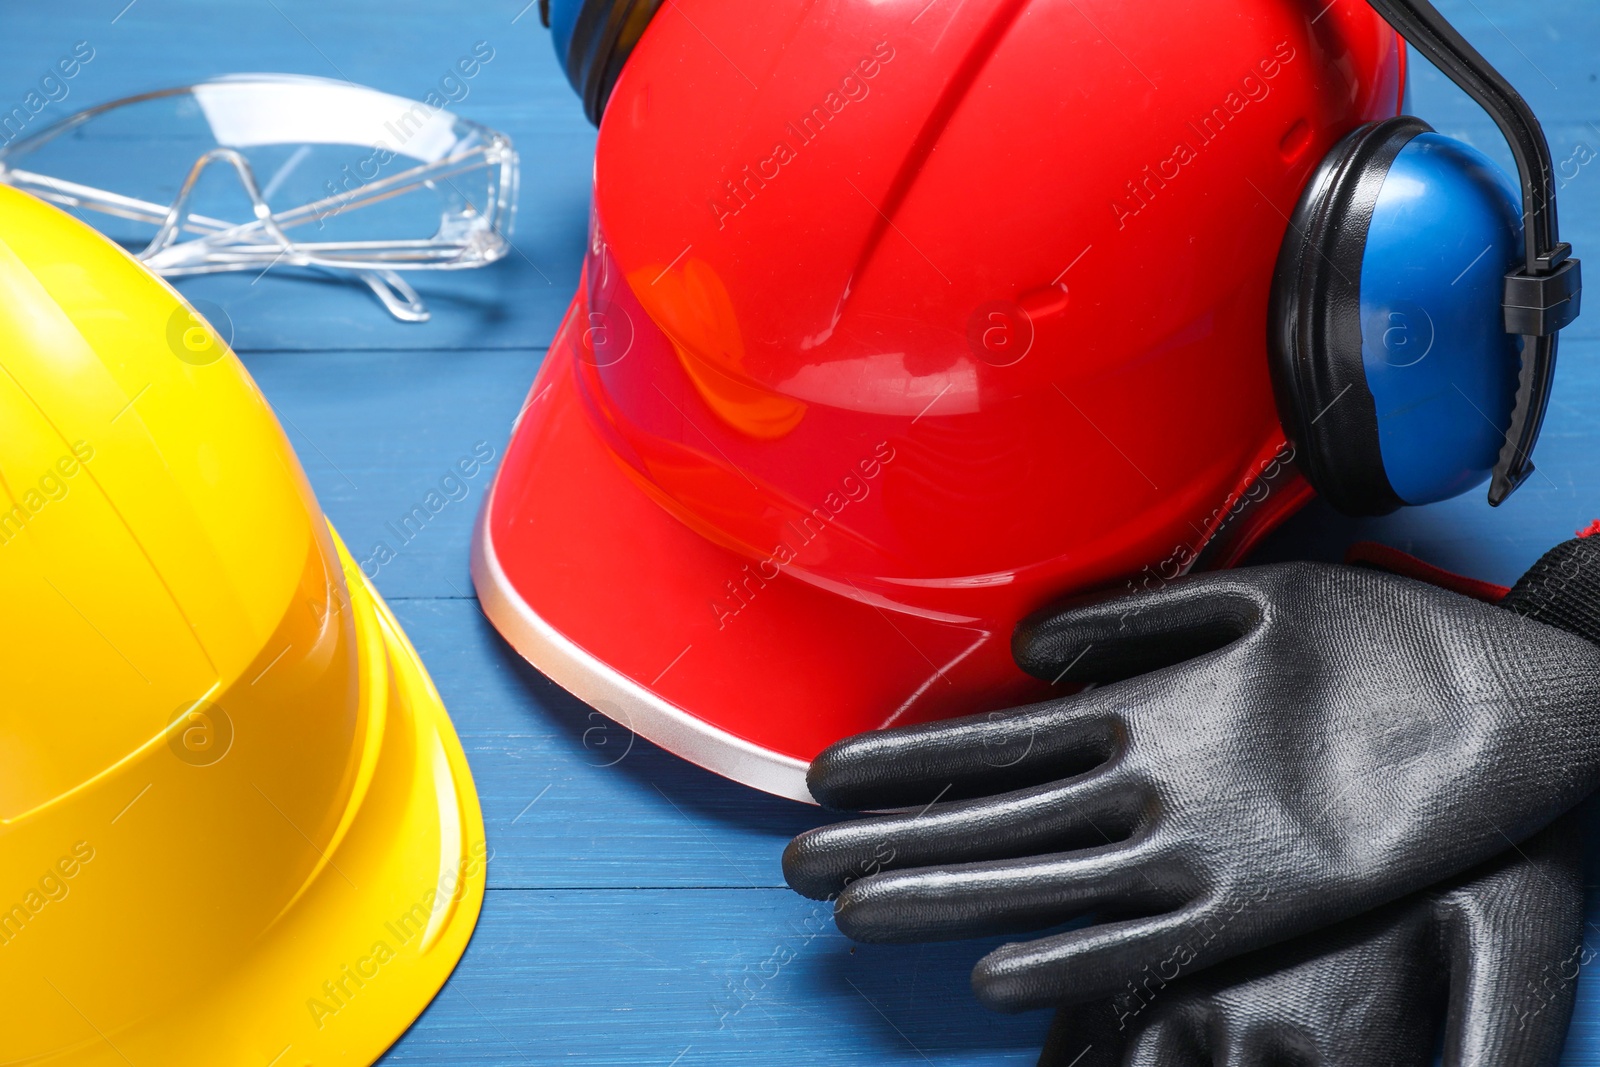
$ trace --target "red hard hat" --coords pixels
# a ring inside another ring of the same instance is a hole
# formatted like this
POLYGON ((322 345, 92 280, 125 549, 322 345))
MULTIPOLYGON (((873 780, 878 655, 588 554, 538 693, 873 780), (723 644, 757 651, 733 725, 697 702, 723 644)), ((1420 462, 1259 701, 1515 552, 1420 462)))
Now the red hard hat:
POLYGON ((1011 663, 1008 637, 1020 616, 1070 592, 1167 580, 1196 565, 1226 565, 1310 494, 1290 464, 1269 381, 1265 323, 1274 262, 1300 190, 1336 140, 1360 123, 1397 114, 1404 82, 1400 41, 1366 4, 1311 0, 1149 1, 935 0, 674 0, 655 16, 614 88, 599 133, 591 242, 582 285, 537 377, 479 524, 473 572, 487 614, 522 654, 560 684, 640 734, 710 769, 768 791, 806 800, 806 763, 827 744, 862 730, 1012 705, 1043 690, 1011 663))

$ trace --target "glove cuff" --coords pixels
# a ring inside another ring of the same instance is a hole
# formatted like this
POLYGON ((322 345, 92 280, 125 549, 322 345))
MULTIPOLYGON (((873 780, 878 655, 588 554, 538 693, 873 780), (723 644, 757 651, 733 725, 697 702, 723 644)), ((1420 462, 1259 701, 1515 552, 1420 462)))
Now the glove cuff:
POLYGON ((1517 581, 1500 605, 1524 616, 1559 628, 1600 644, 1600 536, 1592 536, 1600 527, 1599 521, 1579 536, 1557 545, 1543 556, 1517 581))

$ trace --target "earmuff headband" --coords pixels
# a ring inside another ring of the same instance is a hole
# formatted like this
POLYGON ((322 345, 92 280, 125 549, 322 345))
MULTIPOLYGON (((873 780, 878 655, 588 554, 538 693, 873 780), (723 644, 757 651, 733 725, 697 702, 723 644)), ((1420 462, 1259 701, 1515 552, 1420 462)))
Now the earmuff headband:
POLYGON ((1371 5, 1397 32, 1489 113, 1508 142, 1517 166, 1521 183, 1526 254, 1524 267, 1507 275, 1503 303, 1506 331, 1524 338, 1515 408, 1490 482, 1489 503, 1497 506, 1534 470, 1529 457, 1547 409, 1556 356, 1556 333, 1575 319, 1580 309, 1581 269, 1568 244, 1559 241, 1555 190, 1550 152, 1541 126, 1525 99, 1450 24, 1428 0, 1369 0, 1371 5))

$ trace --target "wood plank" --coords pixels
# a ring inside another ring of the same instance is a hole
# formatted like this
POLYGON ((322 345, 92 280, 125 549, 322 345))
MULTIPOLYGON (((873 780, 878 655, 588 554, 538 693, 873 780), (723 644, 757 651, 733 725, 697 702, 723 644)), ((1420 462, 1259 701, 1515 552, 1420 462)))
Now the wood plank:
POLYGON ((386 597, 467 597, 473 594, 467 565, 472 525, 543 352, 535 350, 367 351, 245 354, 244 361, 273 404, 330 519, 386 597), (429 492, 438 492, 446 501, 436 513, 426 505, 429 492), (476 474, 462 478, 462 462, 476 474))
POLYGON ((996 941, 920 946, 854 946, 834 930, 826 907, 779 890, 580 890, 572 891, 491 891, 464 961, 446 988, 384 1062, 390 1064, 550 1064, 703 1067, 716 1064, 960 1064, 966 1067, 1033 1064, 1049 1021, 1046 1013, 1012 1017, 986 1012, 970 996, 967 971, 996 941))

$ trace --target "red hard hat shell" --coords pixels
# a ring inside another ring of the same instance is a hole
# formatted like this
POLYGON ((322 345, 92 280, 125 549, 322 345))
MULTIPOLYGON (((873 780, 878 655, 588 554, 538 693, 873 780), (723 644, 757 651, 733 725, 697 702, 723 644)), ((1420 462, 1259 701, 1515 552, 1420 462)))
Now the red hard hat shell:
MULTIPOLYGON (((829 742, 859 729, 999 706, 1030 693, 1004 653, 1016 618, 1065 594, 1187 568, 1245 499, 1255 502, 1230 534, 1236 550, 1305 498, 1304 484, 1261 481, 1285 449, 1266 370, 1267 297, 1288 214, 1325 151, 1355 124, 1397 113, 1403 83, 1400 41, 1365 3, 1279 0, 1030 3, 1026 0, 774 0, 756 9, 722 0, 678 0, 662 7, 619 80, 600 130, 592 243, 579 299, 542 372, 494 493, 481 545, 495 558, 496 593, 523 621, 496 618, 520 649, 578 693, 598 699, 517 636, 531 614, 589 656, 587 670, 619 671, 702 740, 778 757, 787 785, 645 723, 639 729, 723 773, 797 796, 792 772, 829 742), (608 455, 615 487, 564 501, 550 469, 563 450, 608 455), (653 680, 635 658, 643 644, 673 646, 678 633, 703 661, 704 682, 653 680), (603 562, 583 532, 598 511, 617 512, 626 493, 635 548, 614 544, 603 562), (680 541, 687 533, 718 558, 697 580, 680 541), (632 630, 611 624, 622 602, 651 605, 632 630), (629 550, 649 556, 645 566, 615 564, 629 550), (770 615, 758 640, 747 617, 770 615), (762 678, 789 688, 776 700, 762 678)), ((625 714, 638 700, 611 693, 625 714)))

